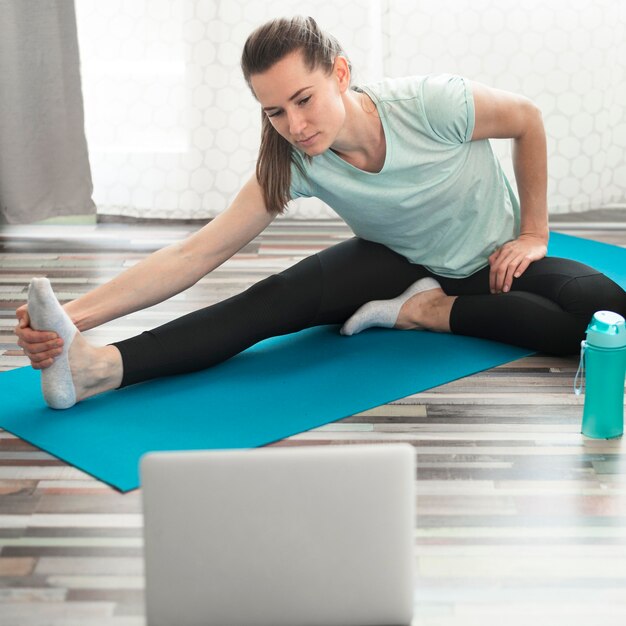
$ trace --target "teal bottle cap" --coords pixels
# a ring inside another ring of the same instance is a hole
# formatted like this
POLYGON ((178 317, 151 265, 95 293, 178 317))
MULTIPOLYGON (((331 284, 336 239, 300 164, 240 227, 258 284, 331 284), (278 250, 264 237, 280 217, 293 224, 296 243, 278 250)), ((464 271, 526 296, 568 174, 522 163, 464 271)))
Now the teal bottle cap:
POLYGON ((598 311, 593 315, 592 319, 587 328, 587 343, 593 346, 607 348, 619 348, 626 347, 626 320, 619 314, 609 311, 598 311))

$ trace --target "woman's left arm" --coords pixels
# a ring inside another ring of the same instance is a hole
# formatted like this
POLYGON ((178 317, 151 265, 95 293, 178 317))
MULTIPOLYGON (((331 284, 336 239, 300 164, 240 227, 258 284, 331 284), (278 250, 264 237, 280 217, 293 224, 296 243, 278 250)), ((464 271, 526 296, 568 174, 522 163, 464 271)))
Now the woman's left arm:
POLYGON ((472 81, 471 88, 473 94, 475 111, 475 123, 472 140, 491 138, 510 138, 514 139, 513 154, 513 163, 520 203, 521 219, 520 234, 518 238, 503 245, 490 256, 490 288, 492 293, 506 292, 510 290, 514 278, 520 277, 530 264, 546 255, 549 236, 547 198, 547 166, 546 139, 541 112, 528 98, 512 93, 488 87, 472 81))

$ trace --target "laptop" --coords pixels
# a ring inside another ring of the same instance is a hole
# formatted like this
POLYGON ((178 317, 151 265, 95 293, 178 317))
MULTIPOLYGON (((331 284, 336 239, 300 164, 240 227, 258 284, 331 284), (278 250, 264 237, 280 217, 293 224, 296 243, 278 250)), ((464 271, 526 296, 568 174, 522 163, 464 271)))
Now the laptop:
POLYGON ((412 620, 414 592, 415 458, 409 444, 378 444, 181 452, 147 453, 140 461, 144 518, 147 625, 155 626, 406 626, 412 620))

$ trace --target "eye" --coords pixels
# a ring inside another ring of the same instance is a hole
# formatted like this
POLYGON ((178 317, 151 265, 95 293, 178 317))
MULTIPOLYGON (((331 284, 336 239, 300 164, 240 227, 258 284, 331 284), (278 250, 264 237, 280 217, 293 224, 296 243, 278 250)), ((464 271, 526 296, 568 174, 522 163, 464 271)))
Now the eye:
MULTIPOLYGON (((297 102, 298 106, 303 106, 305 105, 310 101, 312 96, 310 95, 297 102)), ((279 110, 274 113, 271 114, 267 113, 267 117, 271 118, 276 117, 282 115, 283 111, 279 110)))

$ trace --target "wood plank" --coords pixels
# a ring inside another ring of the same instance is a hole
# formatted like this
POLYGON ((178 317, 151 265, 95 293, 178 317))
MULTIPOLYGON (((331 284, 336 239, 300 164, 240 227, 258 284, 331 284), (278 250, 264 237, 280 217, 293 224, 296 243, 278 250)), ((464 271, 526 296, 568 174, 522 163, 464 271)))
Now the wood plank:
MULTIPOLYGON (((271 447, 407 442, 412 445, 417 458, 415 552, 418 571, 414 626, 569 625, 623 626, 626 621, 626 450, 624 440, 588 440, 579 433, 583 399, 571 393, 578 360, 537 354, 350 416, 345 419, 275 443, 271 447)), ((5 432, 0 431, 0 623, 4 626, 144 626, 141 510, 140 491, 124 495, 5 432)), ((28 283, 32 275, 48 275, 64 301, 86 293, 155 250, 189 235, 198 225, 159 226, 109 223, 82 227, 25 226, 0 228, 0 372, 29 364, 16 344, 14 309, 25 301, 28 283)), ((180 296, 85 333, 97 346, 125 338, 232 295, 310 254, 352 236, 342 221, 279 220, 233 258, 180 296)), ((626 231, 585 229, 579 223, 572 234, 626 245, 626 231)))

